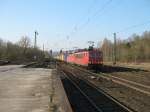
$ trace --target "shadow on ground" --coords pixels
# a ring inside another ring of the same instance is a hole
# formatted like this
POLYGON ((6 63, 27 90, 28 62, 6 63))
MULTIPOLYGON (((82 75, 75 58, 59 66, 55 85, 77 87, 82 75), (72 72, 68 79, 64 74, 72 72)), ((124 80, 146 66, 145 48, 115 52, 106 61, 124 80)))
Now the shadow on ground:
POLYGON ((138 72, 143 71, 144 72, 148 72, 147 70, 132 68, 125 67, 115 66, 107 65, 103 65, 101 68, 96 70, 96 72, 110 73, 117 72, 138 72))

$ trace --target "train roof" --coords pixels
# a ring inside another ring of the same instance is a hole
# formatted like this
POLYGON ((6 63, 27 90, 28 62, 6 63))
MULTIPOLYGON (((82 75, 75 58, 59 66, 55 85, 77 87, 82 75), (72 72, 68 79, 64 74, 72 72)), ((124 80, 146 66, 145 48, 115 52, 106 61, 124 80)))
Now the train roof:
POLYGON ((98 52, 96 51, 101 52, 99 49, 95 49, 91 50, 87 49, 77 49, 79 50, 74 50, 64 51, 61 53, 59 54, 69 54, 80 53, 83 52, 81 53, 86 52, 98 52))

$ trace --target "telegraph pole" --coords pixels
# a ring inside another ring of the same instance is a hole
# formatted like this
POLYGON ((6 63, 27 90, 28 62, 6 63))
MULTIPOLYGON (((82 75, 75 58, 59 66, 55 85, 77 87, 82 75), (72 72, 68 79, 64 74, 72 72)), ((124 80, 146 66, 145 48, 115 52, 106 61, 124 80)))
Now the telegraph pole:
POLYGON ((39 32, 35 31, 35 37, 34 44, 34 48, 38 47, 37 46, 37 37, 38 33, 39 32))
POLYGON ((114 62, 113 63, 115 66, 116 62, 116 33, 114 33, 114 52, 113 50, 114 54, 114 58, 113 60, 114 62))
POLYGON ((37 58, 36 50, 37 44, 37 38, 38 32, 37 31, 33 32, 35 33, 34 46, 35 54, 33 58, 34 58, 35 61, 37 58))

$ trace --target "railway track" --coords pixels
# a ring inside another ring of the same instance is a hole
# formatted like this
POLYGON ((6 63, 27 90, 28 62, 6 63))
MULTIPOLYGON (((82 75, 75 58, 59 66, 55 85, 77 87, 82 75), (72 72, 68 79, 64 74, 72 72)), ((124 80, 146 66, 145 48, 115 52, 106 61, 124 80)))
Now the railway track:
MULTIPOLYGON (((64 76, 69 82, 66 86, 73 85, 70 87, 66 88, 66 90, 72 88, 76 89, 76 91, 80 92, 77 95, 77 98, 79 98, 77 102, 77 99, 74 100, 78 103, 80 104, 74 107, 75 112, 136 112, 134 111, 122 104, 118 101, 104 92, 105 91, 101 90, 88 81, 78 77, 75 76, 78 76, 70 71, 62 70, 62 72, 64 76), (77 111, 75 107, 79 108, 77 109, 77 111), (81 110, 79 109, 80 107, 81 109, 81 110), (85 109, 87 110, 84 110, 85 109)), ((64 84, 65 86, 66 81, 67 80, 61 82, 65 83, 64 84)), ((73 93, 77 93, 76 92, 72 92, 71 95, 71 97, 73 93)), ((69 93, 73 91, 72 89, 69 93)), ((73 106, 72 102, 71 103, 73 106)))
POLYGON ((101 109, 98 108, 93 102, 94 101, 91 101, 85 93, 80 89, 76 83, 75 84, 73 80, 72 82, 72 79, 67 76, 63 71, 62 74, 63 72, 63 76, 62 81, 65 89, 68 96, 68 98, 71 104, 72 108, 74 112, 102 112, 101 109))
POLYGON ((106 74, 104 74, 103 77, 106 78, 108 77, 109 78, 115 82, 123 85, 131 88, 136 90, 145 94, 150 95, 150 86, 149 86, 142 84, 132 81, 125 79, 110 75, 109 76, 106 74))
MULTIPOLYGON (((142 84, 129 80, 121 78, 115 76, 109 75, 105 73, 100 73, 102 74, 98 76, 100 77, 108 80, 110 80, 114 82, 122 85, 135 90, 139 92, 143 93, 150 96, 150 86, 142 84)), ((74 67, 82 72, 85 72, 94 76, 97 76, 98 74, 88 71, 90 70, 85 70, 85 69, 73 66, 74 67)))

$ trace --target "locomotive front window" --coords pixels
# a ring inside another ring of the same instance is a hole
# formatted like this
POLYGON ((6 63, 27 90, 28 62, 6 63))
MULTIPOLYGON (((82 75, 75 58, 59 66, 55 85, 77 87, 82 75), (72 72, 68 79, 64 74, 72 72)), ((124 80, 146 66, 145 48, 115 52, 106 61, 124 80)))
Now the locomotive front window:
POLYGON ((94 53, 90 53, 90 56, 88 57, 93 58, 95 57, 95 54, 94 53))

